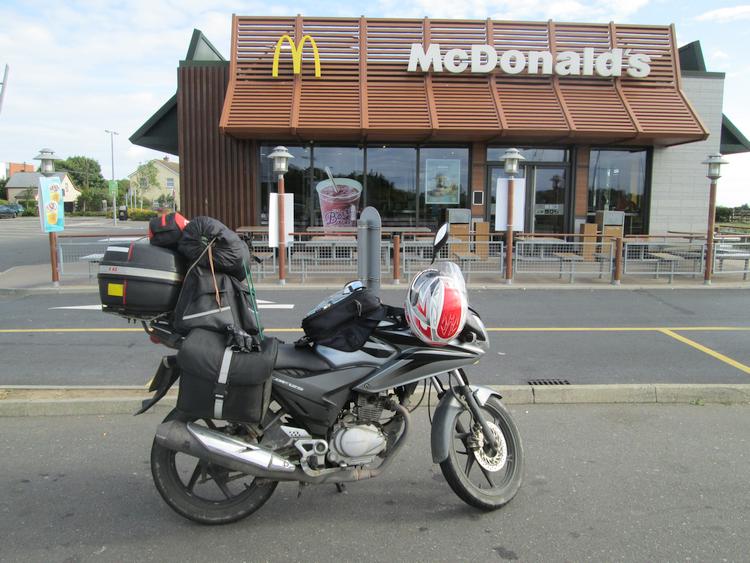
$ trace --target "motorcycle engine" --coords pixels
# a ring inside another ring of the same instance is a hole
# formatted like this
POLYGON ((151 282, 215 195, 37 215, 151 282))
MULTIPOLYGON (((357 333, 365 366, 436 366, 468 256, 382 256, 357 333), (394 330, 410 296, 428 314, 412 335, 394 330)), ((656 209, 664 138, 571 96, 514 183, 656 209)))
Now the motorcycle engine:
POLYGON ((328 461, 336 464, 359 465, 370 463, 374 460, 376 455, 386 449, 387 439, 378 422, 383 409, 384 399, 380 397, 369 397, 359 396, 357 402, 354 413, 349 413, 338 423, 331 436, 329 443, 328 461))

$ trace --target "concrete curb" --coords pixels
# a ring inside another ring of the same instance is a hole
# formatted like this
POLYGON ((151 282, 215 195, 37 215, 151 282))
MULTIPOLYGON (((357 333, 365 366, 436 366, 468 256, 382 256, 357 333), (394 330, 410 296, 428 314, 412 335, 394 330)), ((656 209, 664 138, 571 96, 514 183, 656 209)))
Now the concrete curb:
MULTIPOLYGON (((750 384, 603 384, 598 385, 532 386, 523 385, 507 386, 491 386, 501 393, 506 404, 521 405, 546 404, 697 404, 750 404, 750 384)), ((135 392, 132 388, 98 388, 99 396, 87 398, 64 398, 65 389, 74 392, 83 387, 54 387, 63 398, 33 398, 0 400, 0 417, 41 416, 60 416, 134 414, 140 407, 142 400, 150 395, 135 392), (116 390, 128 392, 126 396, 112 397, 116 390)), ((175 405, 175 397, 171 395, 162 400, 153 410, 159 413, 166 413, 175 405)), ((20 390, 18 386, 0 387, 0 390, 20 390)), ((436 398, 433 392, 430 403, 434 409, 436 398)), ((97 388, 86 387, 95 396, 97 388)), ((22 388, 32 394, 35 388, 22 388)), ((426 398, 422 403, 423 408, 427 403, 426 398)))

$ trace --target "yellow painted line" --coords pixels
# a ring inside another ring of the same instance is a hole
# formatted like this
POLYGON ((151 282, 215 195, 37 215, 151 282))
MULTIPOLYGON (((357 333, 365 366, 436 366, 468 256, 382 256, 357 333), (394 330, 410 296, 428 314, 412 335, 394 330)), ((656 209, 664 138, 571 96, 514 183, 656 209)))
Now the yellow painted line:
POLYGON ((662 329, 660 332, 688 345, 725 363, 745 373, 750 374, 750 367, 749 367, 718 352, 702 345, 694 341, 676 333, 668 329, 662 329))
MULTIPOLYGON (((516 332, 520 333, 527 332, 651 332, 676 331, 682 332, 687 331, 703 331, 707 332, 718 331, 750 331, 750 327, 726 327, 694 326, 692 327, 490 327, 485 330, 489 332, 516 332)), ((0 334, 37 333, 115 333, 142 332, 143 328, 24 328, 22 329, 0 329, 0 334)), ((303 332, 301 328, 266 328, 263 332, 276 333, 282 333, 303 332)))
POLYGON ((686 331, 750 331, 750 327, 491 327, 485 329, 489 332, 639 332, 656 332, 665 330, 686 331))

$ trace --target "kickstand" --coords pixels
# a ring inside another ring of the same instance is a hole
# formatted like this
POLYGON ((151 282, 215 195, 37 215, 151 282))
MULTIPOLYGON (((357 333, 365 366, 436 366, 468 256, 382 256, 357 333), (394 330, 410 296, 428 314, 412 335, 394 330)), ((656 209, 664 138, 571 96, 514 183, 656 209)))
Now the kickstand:
POLYGON ((348 492, 344 483, 336 483, 336 488, 339 493, 347 494, 346 493, 348 492))
POLYGON ((302 495, 303 488, 307 486, 308 484, 309 483, 299 482, 299 486, 297 496, 297 498, 300 498, 302 495))

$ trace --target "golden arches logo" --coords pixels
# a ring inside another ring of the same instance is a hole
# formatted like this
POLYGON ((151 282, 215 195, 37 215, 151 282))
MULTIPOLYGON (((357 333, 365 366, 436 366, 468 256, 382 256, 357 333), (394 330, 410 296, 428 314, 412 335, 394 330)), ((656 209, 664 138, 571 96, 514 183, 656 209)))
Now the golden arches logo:
POLYGON ((287 41, 290 47, 292 57, 293 69, 294 74, 301 74, 302 53, 307 42, 310 42, 313 52, 315 71, 315 77, 321 77, 321 69, 319 53, 315 40, 309 35, 305 35, 299 43, 295 44, 291 37, 287 33, 278 40, 275 49, 272 70, 272 75, 274 78, 278 77, 278 71, 279 59, 283 43, 287 41))

